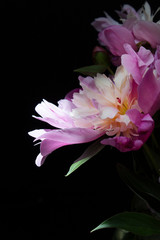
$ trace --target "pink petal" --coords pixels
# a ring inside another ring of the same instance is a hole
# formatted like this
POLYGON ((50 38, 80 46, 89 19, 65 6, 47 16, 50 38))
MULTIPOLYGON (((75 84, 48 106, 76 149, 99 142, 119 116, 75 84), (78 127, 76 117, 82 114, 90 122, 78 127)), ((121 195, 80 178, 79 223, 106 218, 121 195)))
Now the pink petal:
POLYGON ((130 44, 132 47, 132 48, 136 50, 136 48, 137 48, 135 44, 133 35, 132 35, 131 31, 130 31, 126 28, 122 26, 116 25, 114 25, 107 28, 103 31, 99 33, 99 40, 111 51, 113 55, 120 56, 126 52, 123 46, 126 43, 130 44))
POLYGON ((138 129, 137 133, 139 134, 139 137, 137 137, 143 141, 143 143, 146 142, 146 141, 151 134, 154 128, 154 122, 152 118, 149 114, 144 114, 140 113, 137 109, 131 109, 126 112, 126 113, 132 122, 136 125, 138 129))
MULTIPOLYGON (((141 46, 138 52, 139 59, 143 60, 142 61, 142 65, 144 65, 148 66, 152 64, 154 60, 153 53, 152 55, 151 51, 146 49, 142 46, 141 46)), ((139 62, 139 66, 142 66, 140 64, 139 62)))
POLYGON ((126 54, 124 54, 123 56, 122 54, 121 61, 122 64, 128 72, 129 73, 130 73, 137 84, 139 84, 141 80, 142 76, 140 72, 140 69, 139 69, 137 61, 130 55, 126 54))
POLYGON ((144 113, 149 113, 152 117, 160 108, 160 80, 155 77, 152 69, 149 69, 145 75, 141 83, 138 88, 138 102, 140 107, 144 113))
POLYGON ((119 23, 112 18, 105 12, 106 17, 104 17, 96 18, 91 24, 98 32, 102 31, 102 30, 111 25, 118 25, 119 23))
POLYGON ((160 77, 160 59, 159 59, 155 61, 155 67, 158 74, 160 77))
POLYGON ((73 90, 68 93, 65 97, 65 99, 69 100, 70 102, 73 98, 73 94, 76 92, 79 92, 80 90, 81 89, 77 88, 73 90))
POLYGON ((138 127, 138 131, 140 132, 149 131, 151 129, 153 129, 154 123, 154 122, 152 118, 149 114, 145 114, 141 113, 136 109, 131 109, 126 112, 127 115, 134 124, 138 127))
POLYGON ((99 33, 101 31, 110 25, 107 19, 108 18, 102 17, 98 17, 100 18, 96 18, 95 21, 94 20, 91 24, 99 33))
POLYGON ((104 134, 102 131, 95 130, 83 128, 71 128, 69 129, 56 129, 46 133, 41 136, 41 138, 48 139, 60 142, 65 143, 68 145, 73 144, 83 143, 92 141, 98 138, 104 134))
POLYGON ((89 77, 85 77, 79 76, 79 78, 78 78, 80 82, 80 84, 83 88, 86 87, 92 90, 93 91, 98 92, 98 90, 95 84, 95 82, 93 78, 88 76, 89 77))
POLYGON ((153 63, 154 59, 153 55, 150 50, 145 49, 144 47, 140 47, 140 48, 137 54, 129 44, 125 44, 124 47, 126 51, 127 54, 122 55, 121 60, 122 64, 126 69, 133 77, 137 84, 140 84, 143 75, 148 66, 149 66, 153 63))
POLYGON ((44 139, 46 140, 43 140, 40 147, 40 151, 42 156, 46 156, 50 154, 50 153, 63 146, 67 145, 67 143, 60 142, 48 139, 44 139))
POLYGON ((140 41, 145 41, 150 43, 153 48, 156 48, 157 45, 160 45, 160 24, 157 24, 153 22, 146 21, 140 20, 142 21, 138 21, 133 27, 133 32, 136 38, 140 41))
POLYGON ((79 128, 75 128, 73 129, 53 130, 46 133, 39 137, 41 138, 42 140, 40 148, 40 153, 37 157, 36 160, 36 164, 39 166, 41 166, 45 160, 48 155, 52 152, 61 147, 64 146, 68 145, 81 143, 88 142, 92 141, 100 137, 104 134, 103 132, 87 129, 79 128))
POLYGON ((55 105, 45 100, 36 106, 35 111, 43 118, 34 116, 33 117, 42 121, 46 122, 51 125, 58 128, 65 128, 74 127, 74 124, 72 119, 69 114, 74 106, 72 102, 66 99, 65 99, 58 101, 59 105, 58 107, 55 105))
POLYGON ((138 139, 134 140, 131 139, 123 136, 119 136, 121 137, 115 137, 102 140, 101 143, 105 145, 109 145, 114 147, 118 149, 119 151, 123 152, 134 151, 140 149, 143 144, 143 141, 138 139))

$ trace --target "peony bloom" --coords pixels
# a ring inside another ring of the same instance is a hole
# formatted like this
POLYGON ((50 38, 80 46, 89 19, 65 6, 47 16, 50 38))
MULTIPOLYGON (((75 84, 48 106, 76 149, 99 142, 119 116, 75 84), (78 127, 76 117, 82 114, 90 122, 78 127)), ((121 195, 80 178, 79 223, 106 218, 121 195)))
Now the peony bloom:
MULTIPOLYGON (((127 72, 123 66, 118 67, 113 80, 103 74, 99 74, 95 77, 79 77, 81 88, 74 90, 66 96, 66 98, 58 102, 58 107, 44 100, 43 102, 37 105, 35 110, 42 117, 35 117, 38 119, 46 122, 59 129, 45 129, 30 131, 29 135, 40 141, 40 153, 37 158, 35 163, 39 166, 43 163, 47 156, 56 149, 66 145, 90 142, 103 136, 102 144, 107 145, 111 145, 123 152, 139 149, 149 137, 154 127, 154 121, 148 112, 150 108, 144 110, 145 99, 140 97, 139 93, 142 89, 138 89, 141 85, 138 86, 131 75, 127 72)), ((143 83, 143 89, 149 83, 145 81, 143 83)), ((147 101, 153 101, 150 97, 147 101)), ((154 102, 156 108, 158 102, 154 102)))
POLYGON ((121 24, 113 20, 110 16, 105 13, 106 17, 102 18, 98 18, 93 22, 91 23, 99 33, 99 42, 104 45, 110 50, 113 55, 117 56, 121 56, 125 52, 123 44, 126 43, 130 44, 135 51, 135 44, 142 42, 148 42, 154 50, 160 43, 160 21, 156 22, 157 23, 153 22, 155 16, 160 9, 159 7, 156 12, 152 16, 150 5, 146 1, 144 6, 137 11, 129 5, 124 5, 121 11, 117 11, 118 14, 122 23, 121 24))

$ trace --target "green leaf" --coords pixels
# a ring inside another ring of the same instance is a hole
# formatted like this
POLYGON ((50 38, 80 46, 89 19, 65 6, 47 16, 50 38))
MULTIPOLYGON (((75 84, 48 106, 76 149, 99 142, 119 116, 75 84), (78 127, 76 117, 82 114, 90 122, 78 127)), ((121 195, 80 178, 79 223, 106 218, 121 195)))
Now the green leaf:
POLYGON ((104 65, 103 65, 97 64, 99 65, 94 65, 82 67, 75 70, 74 71, 74 72, 78 72, 82 74, 91 76, 94 77, 92 76, 96 76, 97 73, 104 73, 106 71, 107 67, 104 65))
POLYGON ((83 154, 75 161, 74 162, 71 166, 68 172, 65 176, 68 176, 69 175, 77 169, 83 164, 93 157, 101 151, 105 146, 103 145, 98 141, 95 142, 87 148, 83 154))
POLYGON ((160 234, 160 221, 159 221, 151 216, 146 214, 133 212, 124 212, 113 216, 110 218, 101 223, 101 224, 91 231, 92 232, 96 230, 107 228, 120 228, 133 233, 140 236, 149 236, 157 234, 160 234))
MULTIPOLYGON (((148 178, 144 178, 141 176, 137 174, 131 173, 127 168, 120 164, 117 165, 117 170, 119 174, 119 175, 124 182, 135 192, 139 194, 144 193, 150 196, 159 201, 160 201, 160 185, 157 183, 153 182, 149 179, 148 178)), ((143 196, 144 198, 144 195, 143 196)))

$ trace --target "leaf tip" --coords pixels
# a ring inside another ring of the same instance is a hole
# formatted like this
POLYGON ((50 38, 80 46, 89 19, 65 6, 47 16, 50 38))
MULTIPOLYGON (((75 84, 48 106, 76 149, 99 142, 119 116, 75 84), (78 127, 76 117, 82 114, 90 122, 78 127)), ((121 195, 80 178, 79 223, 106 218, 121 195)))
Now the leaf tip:
POLYGON ((67 177, 71 174, 70 173, 69 171, 63 176, 67 177))
POLYGON ((93 229, 89 232, 92 233, 97 230, 96 229, 96 228, 93 229))

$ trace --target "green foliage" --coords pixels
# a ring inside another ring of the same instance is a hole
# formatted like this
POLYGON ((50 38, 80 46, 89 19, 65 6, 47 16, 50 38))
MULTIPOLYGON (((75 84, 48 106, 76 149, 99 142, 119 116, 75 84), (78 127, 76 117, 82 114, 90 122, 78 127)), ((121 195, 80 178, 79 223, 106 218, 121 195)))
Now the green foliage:
POLYGON ((107 228, 119 228, 135 234, 141 236, 150 236, 158 234, 160 234, 160 221, 149 215, 141 213, 133 212, 124 212, 113 216, 110 218, 101 223, 101 224, 94 229, 93 228, 92 232, 100 229, 107 228))
POLYGON ((94 55, 93 57, 94 65, 86 66, 79 68, 73 71, 76 72, 77 72, 87 76, 91 76, 93 77, 97 75, 97 73, 105 73, 105 72, 107 69, 109 73, 113 75, 114 75, 114 73, 111 68, 111 63, 110 58, 106 51, 102 52, 104 51, 97 51, 94 55))
POLYGON ((105 65, 101 65, 100 64, 96 65, 92 65, 79 68, 73 71, 76 72, 77 72, 87 76, 91 76, 93 77, 97 75, 97 73, 104 73, 106 71, 107 67, 105 65))
POLYGON ((71 166, 68 172, 65 176, 68 176, 77 169, 83 164, 93 157, 101 151, 105 146, 100 143, 100 141, 97 141, 95 142, 89 146, 81 156, 75 161, 74 162, 71 166))

